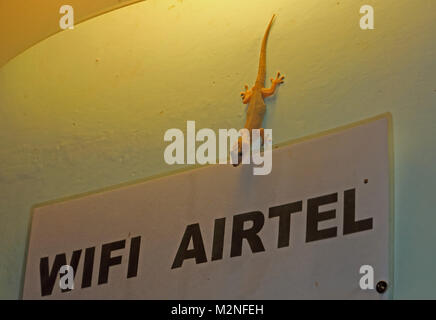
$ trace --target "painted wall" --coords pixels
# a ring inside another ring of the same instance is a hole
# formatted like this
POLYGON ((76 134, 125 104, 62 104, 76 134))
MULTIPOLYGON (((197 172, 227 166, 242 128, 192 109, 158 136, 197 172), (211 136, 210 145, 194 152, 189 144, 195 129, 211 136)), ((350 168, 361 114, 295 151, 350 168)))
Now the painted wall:
POLYGON ((68 0, 68 3, 64 0, 0 0, 0 42, 2 45, 0 52, 0 68, 11 59, 28 48, 51 35, 62 30, 59 26, 59 13, 61 6, 68 4, 74 8, 74 22, 78 23, 112 10, 128 5, 141 0, 68 0))
POLYGON ((271 13, 279 14, 270 36, 267 61, 269 76, 279 70, 286 75, 286 83, 280 88, 276 97, 269 100, 265 127, 273 128, 275 144, 340 126, 389 111, 393 115, 395 166, 395 298, 436 298, 436 256, 432 250, 436 239, 436 212, 433 199, 436 188, 436 150, 433 136, 436 132, 436 43, 433 38, 436 25, 436 2, 432 0, 343 1, 339 0, 223 0, 219 1, 181 0, 149 0, 95 18, 45 40, 9 62, 0 71, 0 298, 19 298, 21 291, 31 208, 34 204, 168 172, 176 169, 163 163, 164 133, 168 128, 185 128, 187 120, 196 120, 197 127, 222 128, 241 127, 244 123, 244 109, 239 94, 245 83, 252 84, 256 76, 260 41, 271 13), (375 9, 375 31, 362 31, 359 27, 359 7, 371 3, 375 9))

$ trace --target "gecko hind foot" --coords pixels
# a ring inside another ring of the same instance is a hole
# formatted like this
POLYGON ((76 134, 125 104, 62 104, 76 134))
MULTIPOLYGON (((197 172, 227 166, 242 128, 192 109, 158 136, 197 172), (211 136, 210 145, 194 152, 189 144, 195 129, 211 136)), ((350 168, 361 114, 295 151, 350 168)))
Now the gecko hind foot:
POLYGON ((244 91, 240 93, 243 103, 246 104, 248 103, 250 99, 252 94, 252 90, 248 89, 248 85, 245 85, 245 91, 244 91))

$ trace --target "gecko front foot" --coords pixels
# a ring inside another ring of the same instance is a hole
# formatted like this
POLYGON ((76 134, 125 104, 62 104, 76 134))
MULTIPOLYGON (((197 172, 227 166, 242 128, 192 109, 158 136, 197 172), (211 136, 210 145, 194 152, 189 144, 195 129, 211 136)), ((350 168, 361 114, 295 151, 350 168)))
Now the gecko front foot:
POLYGON ((280 75, 280 72, 278 72, 276 77, 275 79, 271 78, 271 82, 276 85, 279 84, 285 83, 284 82, 284 78, 286 78, 282 75, 280 75))
POLYGON ((241 92, 241 95, 242 101, 245 105, 246 104, 248 103, 250 99, 252 94, 252 90, 250 90, 248 89, 248 85, 245 85, 245 91, 241 92))
POLYGON ((284 83, 284 79, 285 77, 278 72, 276 78, 271 78, 271 80, 272 84, 270 88, 262 88, 261 90, 263 98, 269 97, 269 96, 273 95, 275 91, 277 86, 283 83, 284 83))

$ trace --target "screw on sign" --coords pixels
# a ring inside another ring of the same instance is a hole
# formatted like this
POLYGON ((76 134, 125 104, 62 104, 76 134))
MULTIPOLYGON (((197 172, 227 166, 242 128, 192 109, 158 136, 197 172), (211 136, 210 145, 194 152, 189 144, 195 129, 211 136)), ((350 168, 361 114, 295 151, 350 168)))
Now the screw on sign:
POLYGON ((388 287, 388 286, 387 282, 382 280, 383 281, 379 281, 376 286, 376 291, 381 294, 385 293, 388 287))

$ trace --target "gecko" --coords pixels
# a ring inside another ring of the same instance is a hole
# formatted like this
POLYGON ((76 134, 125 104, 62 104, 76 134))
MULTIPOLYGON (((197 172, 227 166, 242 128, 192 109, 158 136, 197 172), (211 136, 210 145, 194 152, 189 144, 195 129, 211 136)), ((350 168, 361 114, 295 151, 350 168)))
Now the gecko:
MULTIPOLYGON (((252 129, 260 129, 260 135, 263 142, 264 138, 264 130, 262 127, 263 118, 266 111, 266 106, 264 99, 274 94, 278 85, 284 83, 284 76, 278 72, 275 79, 271 78, 272 83, 270 88, 265 88, 266 68, 266 46, 268 37, 275 15, 274 13, 265 32, 261 45, 258 71, 257 78, 253 87, 249 89, 248 85, 245 85, 245 91, 241 92, 241 96, 243 104, 248 104, 246 122, 244 128, 248 129, 251 137, 252 133, 252 129)), ((238 166, 242 160, 242 137, 239 137, 238 142, 238 162, 233 166, 238 166)))

